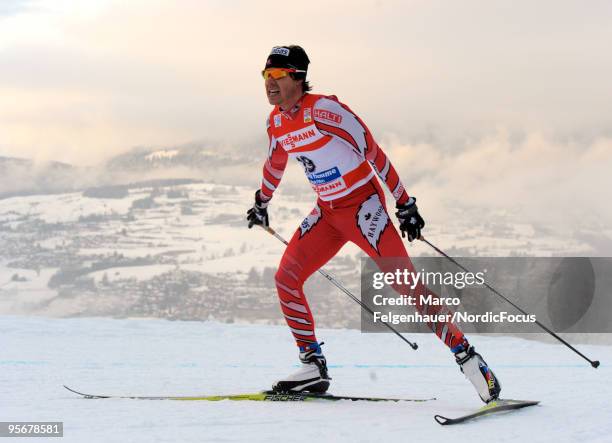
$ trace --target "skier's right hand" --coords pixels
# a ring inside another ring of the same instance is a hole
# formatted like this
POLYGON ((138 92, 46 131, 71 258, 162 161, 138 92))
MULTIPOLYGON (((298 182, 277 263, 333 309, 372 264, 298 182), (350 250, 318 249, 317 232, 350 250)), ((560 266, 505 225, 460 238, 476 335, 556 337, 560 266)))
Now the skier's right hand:
POLYGON ((247 216, 248 226, 249 230, 254 225, 260 225, 267 228, 269 225, 269 219, 267 211, 268 201, 262 201, 260 194, 260 190, 257 190, 255 194, 255 202, 252 208, 247 211, 247 216))

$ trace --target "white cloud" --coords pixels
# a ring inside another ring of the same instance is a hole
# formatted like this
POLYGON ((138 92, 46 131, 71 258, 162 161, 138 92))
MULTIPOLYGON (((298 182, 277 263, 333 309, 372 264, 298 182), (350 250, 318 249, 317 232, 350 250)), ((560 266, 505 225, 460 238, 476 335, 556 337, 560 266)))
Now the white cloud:
POLYGON ((556 141, 537 133, 528 134, 523 140, 514 143, 507 131, 500 130, 495 135, 485 138, 459 151, 445 151, 441 147, 424 143, 415 145, 401 143, 394 137, 386 137, 383 145, 403 179, 408 192, 418 197, 423 195, 421 205, 431 211, 431 215, 440 219, 447 218, 452 211, 459 208, 470 208, 475 218, 486 217, 488 211, 509 211, 514 218, 537 224, 572 227, 603 226, 612 222, 612 207, 606 202, 612 183, 609 173, 612 169, 612 138, 600 138, 588 144, 556 141))
POLYGON ((512 133, 542 133, 548 138, 579 137, 589 144, 612 133, 612 90, 607 86, 612 75, 612 58, 607 42, 612 41, 612 3, 592 1, 587 9, 581 1, 558 2, 550 0, 532 3, 476 0, 458 3, 435 1, 389 1, 285 3, 281 9, 267 3, 239 1, 92 1, 44 0, 31 10, 4 18, 0 30, 0 154, 47 158, 79 163, 92 163, 136 145, 169 145, 205 138, 234 141, 263 133, 263 123, 268 110, 259 73, 270 46, 280 43, 302 43, 313 61, 309 75, 317 91, 336 94, 364 118, 375 134, 396 133, 401 140, 415 144, 419 140, 458 151, 469 145, 464 139, 483 140, 500 125, 512 133))

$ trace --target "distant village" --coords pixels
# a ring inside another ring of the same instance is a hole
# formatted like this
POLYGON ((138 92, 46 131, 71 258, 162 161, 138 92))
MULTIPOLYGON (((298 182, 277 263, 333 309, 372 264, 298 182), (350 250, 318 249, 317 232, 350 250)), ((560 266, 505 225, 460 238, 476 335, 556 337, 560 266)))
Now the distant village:
MULTIPOLYGON (((84 191, 82 196, 99 202, 100 210, 75 217, 68 221, 46 221, 37 210, 36 200, 30 201, 28 210, 10 211, 0 215, 0 260, 10 276, 11 285, 0 286, 0 292, 16 291, 29 280, 22 270, 34 271, 38 277, 42 270, 54 269, 45 286, 53 296, 32 305, 33 312, 44 315, 59 303, 69 307, 67 316, 151 317, 179 320, 215 320, 228 323, 237 322, 276 324, 284 321, 279 308, 274 281, 275 266, 229 269, 225 272, 206 272, 208 261, 244 253, 248 246, 224 249, 196 247, 195 239, 183 238, 193 220, 202 220, 202 226, 228 223, 242 226, 241 214, 210 213, 209 189, 200 189, 189 184, 165 182, 138 190, 138 195, 128 186, 112 186, 84 191), (133 268, 154 270, 164 266, 163 272, 151 272, 151 276, 122 278, 116 275, 117 269, 133 268), (130 198, 129 208, 123 212, 114 210, 112 202, 130 198), (175 237, 159 231, 170 225, 175 237)), ((360 323, 360 309, 322 277, 315 275, 305 285, 320 327, 358 327, 360 323)), ((327 266, 345 285, 359 294, 359 258, 346 255, 335 259, 327 266)), ((299 211, 280 207, 276 209, 278 217, 290 218, 296 226, 300 219, 299 211)), ((216 189, 215 196, 231 194, 231 189, 216 189)), ((62 195, 57 195, 56 210, 62 211, 62 195)))

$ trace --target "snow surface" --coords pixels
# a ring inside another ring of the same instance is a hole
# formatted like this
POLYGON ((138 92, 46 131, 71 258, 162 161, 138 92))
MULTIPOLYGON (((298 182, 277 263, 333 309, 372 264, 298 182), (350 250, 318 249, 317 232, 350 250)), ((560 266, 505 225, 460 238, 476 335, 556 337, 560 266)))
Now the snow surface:
POLYGON ((502 381, 504 398, 539 399, 542 405, 504 415, 488 417, 462 425, 441 428, 433 419, 434 413, 455 417, 482 405, 471 386, 460 373, 447 349, 432 335, 410 335, 421 347, 415 352, 390 334, 363 334, 354 330, 319 330, 318 338, 326 342, 324 349, 330 365, 333 392, 337 394, 426 398, 435 396, 438 400, 426 403, 301 403, 140 401, 119 399, 85 400, 63 389, 62 383, 90 393, 149 395, 180 395, 245 393, 267 388, 274 379, 296 369, 297 354, 286 327, 138 319, 119 320, 96 318, 66 319, 8 316, 0 316, 0 421, 64 421, 64 442, 225 442, 234 441, 349 442, 442 441, 604 442, 612 439, 611 370, 612 346, 580 345, 582 352, 603 362, 596 371, 564 347, 516 338, 481 336, 471 338, 502 381))

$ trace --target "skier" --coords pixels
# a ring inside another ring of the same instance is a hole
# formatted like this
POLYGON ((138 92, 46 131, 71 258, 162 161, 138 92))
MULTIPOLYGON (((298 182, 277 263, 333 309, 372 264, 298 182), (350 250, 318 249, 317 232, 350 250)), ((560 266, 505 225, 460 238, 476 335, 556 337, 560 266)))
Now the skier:
MULTIPOLYGON (((375 174, 383 181, 395 199, 400 231, 411 241, 418 239, 425 224, 415 203, 417 199, 408 195, 395 169, 362 120, 335 96, 310 94, 311 87, 306 78, 309 61, 307 54, 299 45, 273 47, 262 72, 268 101, 274 107, 267 121, 269 149, 264 165, 261 188, 256 191, 254 206, 247 211, 248 227, 269 225, 268 206, 275 190, 279 185, 289 157, 300 162, 313 189, 318 195, 316 206, 295 231, 282 257, 275 279, 281 309, 297 344, 302 365, 298 371, 275 383, 273 389, 279 391, 306 391, 324 393, 329 387, 330 379, 325 358, 315 334, 314 320, 303 290, 305 280, 334 256, 347 241, 353 242, 375 260, 387 257, 402 257, 413 271, 404 245, 388 215, 383 191, 375 174)), ((498 380, 458 327, 452 322, 429 324, 433 331, 452 351, 461 370, 474 386, 484 403, 498 398, 501 389, 498 380)), ((428 306, 430 314, 434 314, 434 306, 428 306)), ((417 286, 416 291, 428 290, 417 286)), ((416 308, 422 312, 423 305, 416 308)))

